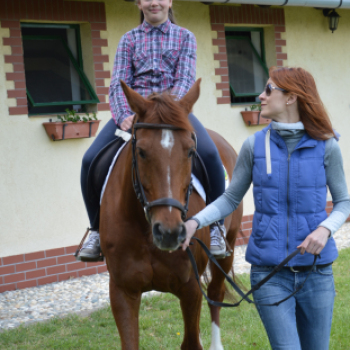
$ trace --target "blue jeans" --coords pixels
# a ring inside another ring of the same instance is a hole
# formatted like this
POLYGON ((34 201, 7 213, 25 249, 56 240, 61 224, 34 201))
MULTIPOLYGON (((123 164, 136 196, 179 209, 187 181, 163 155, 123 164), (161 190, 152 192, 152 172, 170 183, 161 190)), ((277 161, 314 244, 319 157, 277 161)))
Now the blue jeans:
MULTIPOLYGON (((254 298, 258 312, 266 330, 270 343, 273 350, 328 350, 332 320, 333 309, 335 293, 332 265, 322 268, 314 268, 302 289, 291 298, 277 306, 263 306, 258 304, 270 304, 281 300, 286 297, 302 284, 309 272, 301 272, 295 273, 286 268, 284 268, 274 276, 258 290, 253 293, 254 298)), ((273 267, 256 266, 252 264, 250 277, 252 287, 258 283, 272 271, 273 267)))

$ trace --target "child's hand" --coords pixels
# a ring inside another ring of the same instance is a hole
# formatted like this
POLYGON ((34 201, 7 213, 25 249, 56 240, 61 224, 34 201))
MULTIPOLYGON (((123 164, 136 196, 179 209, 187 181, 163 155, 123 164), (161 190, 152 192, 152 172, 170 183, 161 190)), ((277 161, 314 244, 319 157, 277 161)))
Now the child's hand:
POLYGON ((127 130, 131 129, 134 117, 135 117, 135 114, 134 114, 130 116, 129 116, 121 123, 120 128, 124 131, 129 131, 127 130))

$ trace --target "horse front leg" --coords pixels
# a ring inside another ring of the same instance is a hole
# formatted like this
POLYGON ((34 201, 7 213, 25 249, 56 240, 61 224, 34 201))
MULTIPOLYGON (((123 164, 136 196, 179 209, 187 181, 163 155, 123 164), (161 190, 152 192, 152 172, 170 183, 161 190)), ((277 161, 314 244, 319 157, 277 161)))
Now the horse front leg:
POLYGON ((117 286, 110 278, 110 301, 112 310, 121 340, 121 350, 139 350, 139 311, 141 300, 141 293, 134 294, 130 294, 125 290, 117 286))
POLYGON ((201 309, 202 295, 198 287, 196 280, 193 277, 177 294, 180 300, 180 304, 184 321, 184 337, 183 341, 181 345, 181 350, 203 350, 200 339, 199 334, 200 333, 199 329, 200 313, 201 309))
MULTIPOLYGON (((214 265, 212 263, 211 268, 212 279, 208 287, 208 297, 212 300, 222 302, 224 298, 225 294, 225 278, 221 271, 214 265)), ((212 329, 212 338, 211 345, 209 350, 224 350, 221 340, 220 321, 220 312, 221 308, 215 306, 209 305, 212 323, 211 325, 212 329)), ((233 253, 231 256, 219 261, 219 263, 226 273, 229 272, 232 265, 233 259, 233 253)))

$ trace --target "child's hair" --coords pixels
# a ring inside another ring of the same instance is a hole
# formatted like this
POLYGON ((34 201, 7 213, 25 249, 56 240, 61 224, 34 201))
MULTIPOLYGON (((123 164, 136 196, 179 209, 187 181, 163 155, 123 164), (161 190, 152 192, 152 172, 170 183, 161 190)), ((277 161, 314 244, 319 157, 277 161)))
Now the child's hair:
MULTIPOLYGON (((172 8, 169 8, 169 12, 168 15, 169 19, 173 24, 177 24, 174 13, 172 8)), ((144 20, 144 15, 142 11, 140 11, 140 24, 142 24, 144 20)), ((139 0, 135 0, 136 5, 137 4, 139 0)))

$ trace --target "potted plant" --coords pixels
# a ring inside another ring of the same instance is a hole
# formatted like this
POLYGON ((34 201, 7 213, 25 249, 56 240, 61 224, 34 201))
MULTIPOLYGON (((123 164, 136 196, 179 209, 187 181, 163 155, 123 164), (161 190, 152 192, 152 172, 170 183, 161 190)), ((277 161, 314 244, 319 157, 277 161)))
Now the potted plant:
POLYGON ((60 140, 78 138, 87 138, 95 136, 100 122, 96 117, 96 113, 92 113, 92 118, 89 113, 84 114, 87 116, 82 116, 78 114, 73 110, 66 109, 66 115, 57 115, 58 120, 53 122, 52 120, 43 123, 45 129, 48 135, 53 141, 60 140))
POLYGON ((259 102, 258 104, 254 104, 250 106, 250 111, 244 110, 246 111, 241 111, 242 116, 244 121, 248 126, 252 125, 256 125, 267 124, 271 122, 271 119, 269 119, 265 118, 260 115, 261 111, 261 105, 259 102))

